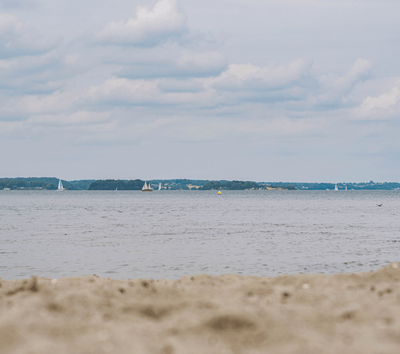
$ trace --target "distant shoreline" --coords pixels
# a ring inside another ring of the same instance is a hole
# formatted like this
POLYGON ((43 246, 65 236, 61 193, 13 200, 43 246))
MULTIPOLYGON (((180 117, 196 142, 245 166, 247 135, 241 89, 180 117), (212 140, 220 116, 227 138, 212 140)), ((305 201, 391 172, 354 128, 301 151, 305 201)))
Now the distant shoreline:
MULTIPOLYGON (((372 181, 368 182, 316 183, 286 182, 274 182, 234 181, 221 180, 217 181, 207 180, 171 179, 167 180, 164 179, 146 180, 157 189, 160 183, 162 190, 262 190, 336 190, 365 190, 400 190, 400 183, 396 182, 381 182, 377 183, 372 181)), ((70 181, 62 180, 65 190, 141 190, 145 181, 140 179, 130 180, 120 180, 109 179, 105 180, 78 180, 70 181)), ((56 190, 59 179, 54 177, 34 177, 24 178, 0 178, 0 190, 56 190)))

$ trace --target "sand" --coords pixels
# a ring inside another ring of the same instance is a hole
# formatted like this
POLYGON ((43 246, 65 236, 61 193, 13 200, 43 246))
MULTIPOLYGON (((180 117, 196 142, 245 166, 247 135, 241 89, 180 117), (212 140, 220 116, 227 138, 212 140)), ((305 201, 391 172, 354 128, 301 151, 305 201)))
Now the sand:
POLYGON ((205 275, 188 276, 178 280, 114 280, 90 276, 58 279, 40 278, 33 277, 25 280, 0 280, 0 353, 15 354, 78 353, 145 353, 176 354, 205 353, 209 354, 244 353, 305 354, 344 353, 400 353, 400 263, 394 263, 375 272, 332 275, 297 275, 268 278, 234 275, 211 276, 205 275))

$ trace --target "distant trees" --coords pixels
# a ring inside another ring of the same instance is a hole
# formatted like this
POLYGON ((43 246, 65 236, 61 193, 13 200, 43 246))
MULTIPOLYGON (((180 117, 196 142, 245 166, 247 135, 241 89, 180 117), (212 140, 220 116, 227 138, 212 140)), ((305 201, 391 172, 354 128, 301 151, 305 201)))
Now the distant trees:
POLYGON ((87 190, 92 182, 94 182, 94 180, 76 180, 74 181, 62 181, 63 183, 64 188, 68 190, 87 190))
MULTIPOLYGON (((347 186, 347 190, 400 190, 400 183, 396 182, 385 182, 379 183, 371 181, 369 182, 362 182, 354 183, 356 182, 329 183, 290 183, 295 187, 300 190, 334 190, 336 184, 339 190, 345 190, 347 186)), ((288 183, 282 182, 273 182, 273 184, 277 186, 282 186, 288 183)))
POLYGON ((11 190, 22 189, 35 189, 37 188, 50 190, 58 188, 54 185, 43 181, 25 179, 19 178, 3 178, 5 179, 0 179, 0 190, 6 188, 13 189, 11 190))
POLYGON ((211 181, 206 183, 198 190, 234 190, 259 189, 263 187, 258 184, 259 183, 249 181, 211 181))
POLYGON ((97 180, 93 182, 89 185, 88 190, 116 190, 114 189, 123 190, 141 190, 145 182, 139 179, 126 181, 120 180, 115 180, 109 179, 107 180, 97 180))
MULTIPOLYGON (((232 181, 222 180, 218 181, 179 179, 174 179, 170 180, 152 180, 150 181, 156 189, 161 182, 164 189, 171 190, 188 190, 190 188, 197 190, 245 190, 272 189, 295 190, 333 190, 335 187, 335 183, 311 183, 279 182, 267 182, 239 181, 236 180, 232 181)), ((133 180, 81 180, 69 181, 61 180, 65 189, 70 190, 140 190, 145 182, 139 179, 133 180)), ((0 190, 7 188, 14 190, 25 189, 36 189, 53 190, 57 189, 59 179, 54 177, 21 177, 19 178, 0 178, 0 190)), ((339 190, 353 190, 400 190, 400 183, 396 182, 371 182, 344 182, 336 184, 339 190)))
MULTIPOLYGON (((5 188, 16 189, 37 189, 54 190, 58 188, 59 179, 54 177, 22 177, 20 178, 6 178, 0 179, 0 190, 5 188)), ((70 190, 87 190, 89 186, 94 180, 88 180, 66 181, 62 180, 65 189, 70 190)))
POLYGON ((292 190, 298 190, 292 185, 275 185, 263 183, 259 183, 250 181, 227 181, 221 180, 223 181, 211 181, 204 184, 199 190, 248 190, 271 189, 292 190))

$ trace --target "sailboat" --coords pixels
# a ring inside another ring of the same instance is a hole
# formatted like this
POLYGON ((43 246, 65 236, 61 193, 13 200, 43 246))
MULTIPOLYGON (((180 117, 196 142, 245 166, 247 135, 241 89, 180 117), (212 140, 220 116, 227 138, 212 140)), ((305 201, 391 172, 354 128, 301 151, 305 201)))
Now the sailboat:
POLYGON ((336 183, 335 185, 335 189, 333 190, 338 191, 338 187, 336 183))
POLYGON ((161 190, 162 189, 161 184, 162 183, 159 183, 159 187, 158 190, 161 190))
POLYGON ((150 191, 150 192, 154 190, 152 188, 149 182, 148 186, 146 180, 145 183, 143 187, 142 186, 142 191, 150 191))
POLYGON ((63 191, 64 189, 61 179, 59 179, 59 182, 57 191, 63 191))

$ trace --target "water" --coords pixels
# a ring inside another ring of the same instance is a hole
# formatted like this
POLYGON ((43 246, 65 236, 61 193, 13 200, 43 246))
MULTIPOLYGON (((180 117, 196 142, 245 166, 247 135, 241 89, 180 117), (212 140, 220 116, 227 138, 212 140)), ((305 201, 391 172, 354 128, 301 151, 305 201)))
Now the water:
POLYGON ((222 195, 217 195, 216 191, 155 191, 149 194, 138 191, 0 191, 0 278, 13 279, 35 275, 55 278, 91 274, 117 279, 140 278, 179 278, 185 275, 205 273, 215 275, 230 273, 263 276, 300 273, 327 273, 354 272, 374 270, 400 259, 400 191, 224 191, 222 195))

